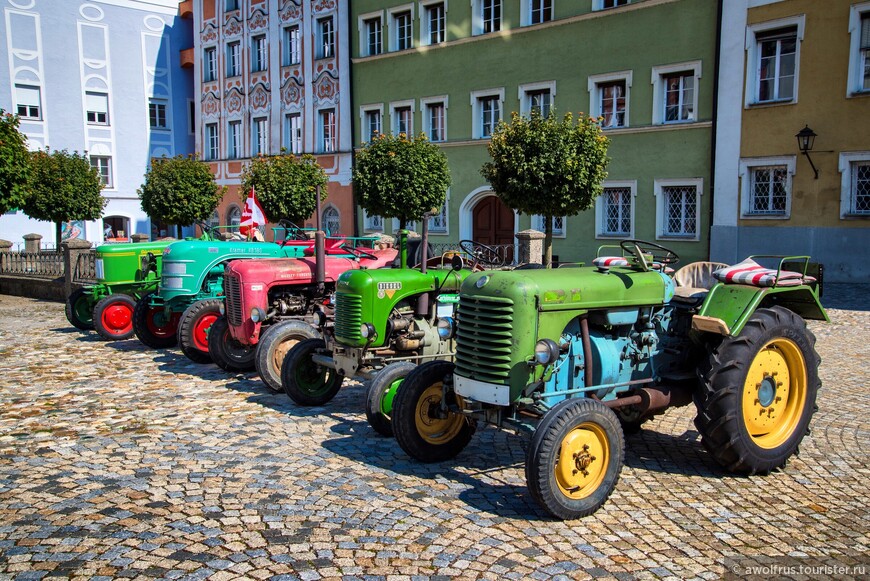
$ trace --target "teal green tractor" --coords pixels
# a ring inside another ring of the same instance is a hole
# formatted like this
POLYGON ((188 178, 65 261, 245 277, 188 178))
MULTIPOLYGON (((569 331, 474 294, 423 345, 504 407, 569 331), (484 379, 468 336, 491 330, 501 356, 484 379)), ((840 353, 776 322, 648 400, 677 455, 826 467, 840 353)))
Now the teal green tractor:
POLYGON ((487 265, 501 265, 502 261, 492 248, 466 241, 461 244, 463 252, 450 252, 431 259, 425 225, 422 239, 408 239, 404 231, 400 232, 400 268, 347 271, 339 277, 336 285, 334 325, 324 328, 324 338, 303 339, 288 351, 281 366, 281 387, 299 405, 323 405, 335 396, 346 377, 370 380, 366 401, 366 415, 373 428, 384 435, 392 435, 390 419, 393 398, 402 379, 420 362, 453 358, 455 323, 454 315, 460 285, 481 262, 487 265), (463 254, 473 258, 472 269, 466 268, 463 254))
POLYGON ((566 520, 591 514, 607 500, 618 480, 624 456, 624 432, 638 430, 644 422, 670 407, 694 403, 697 409, 695 421, 703 446, 727 471, 763 475, 786 464, 807 432, 820 384, 815 340, 804 319, 829 320, 819 301, 820 281, 808 275, 809 257, 753 257, 735 266, 694 262, 669 275, 678 255, 658 244, 625 239, 622 255, 596 258, 593 266, 530 271, 495 271, 470 275, 461 286, 455 360, 426 362, 409 373, 393 402, 393 429, 401 449, 418 461, 433 462, 454 458, 467 446, 479 421, 532 434, 526 458, 526 481, 533 498, 553 516, 566 520))

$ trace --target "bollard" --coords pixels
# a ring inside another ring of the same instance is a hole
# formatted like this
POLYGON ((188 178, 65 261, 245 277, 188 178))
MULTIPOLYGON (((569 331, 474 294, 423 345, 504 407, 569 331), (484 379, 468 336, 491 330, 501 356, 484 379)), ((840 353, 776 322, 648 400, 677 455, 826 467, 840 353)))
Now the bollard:
POLYGON ((41 248, 41 241, 43 237, 39 234, 31 233, 23 236, 25 243, 25 253, 36 254, 40 252, 41 248))
POLYGON ((519 232, 515 236, 518 241, 518 264, 534 263, 542 264, 543 260, 543 242, 545 238, 545 233, 532 229, 519 232))
POLYGON ((150 237, 146 234, 140 233, 136 233, 131 236, 131 240, 133 243, 137 243, 148 242, 150 237))

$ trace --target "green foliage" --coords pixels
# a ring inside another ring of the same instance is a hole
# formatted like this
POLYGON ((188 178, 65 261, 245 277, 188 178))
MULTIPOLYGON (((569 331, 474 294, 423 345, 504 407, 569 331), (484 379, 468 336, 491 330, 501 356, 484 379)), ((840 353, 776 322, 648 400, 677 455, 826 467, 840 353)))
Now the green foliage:
POLYGON ((423 214, 443 207, 450 181, 447 159, 440 147, 428 141, 425 135, 409 138, 403 133, 397 136, 380 134, 367 144, 358 152, 353 173, 353 181, 357 202, 368 214, 399 219, 403 228, 408 221, 422 220, 423 214))
POLYGON ((298 156, 291 154, 270 157, 262 156, 252 159, 250 164, 244 169, 241 180, 242 186, 242 199, 246 198, 251 188, 255 189, 256 196, 263 208, 267 220, 274 223, 282 219, 288 219, 300 225, 315 212, 317 202, 316 197, 317 187, 321 186, 321 200, 326 199, 328 179, 324 171, 316 162, 315 158, 309 154, 298 156))
POLYGON ((0 109, 0 215, 11 209, 22 207, 26 197, 27 187, 30 172, 29 153, 26 144, 26 138, 19 130, 19 118, 0 109))
POLYGON ((31 218, 54 222, 56 226, 56 237, 58 245, 61 240, 61 223, 70 220, 95 220, 101 217, 103 209, 107 201, 100 193, 103 187, 98 172, 91 165, 87 155, 65 150, 50 151, 46 146, 45 150, 32 151, 30 158, 31 172, 28 184, 29 191, 22 209, 31 218))
POLYGON ((492 186, 494 191, 507 206, 526 214, 544 216, 546 225, 545 264, 550 264, 552 237, 552 218, 558 216, 571 216, 592 208, 596 197, 602 193, 602 183, 606 176, 608 139, 603 135, 598 120, 581 115, 576 118, 569 112, 560 121, 552 114, 546 118, 534 111, 530 119, 514 113, 510 123, 500 122, 493 134, 488 148, 491 160, 482 166, 481 173, 492 186))
POLYGON ((145 175, 145 181, 137 191, 140 198, 143 211, 154 220, 179 225, 185 225, 209 218, 222 198, 225 189, 217 185, 208 164, 191 156, 178 156, 171 158, 152 158, 151 166, 145 175))

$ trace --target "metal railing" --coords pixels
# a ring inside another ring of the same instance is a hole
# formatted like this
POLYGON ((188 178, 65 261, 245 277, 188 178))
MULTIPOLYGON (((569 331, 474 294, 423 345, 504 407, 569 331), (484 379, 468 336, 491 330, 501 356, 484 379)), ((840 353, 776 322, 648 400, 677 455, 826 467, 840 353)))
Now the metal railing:
MULTIPOLYGON (((507 265, 513 264, 515 260, 515 255, 516 244, 503 244, 501 245, 487 245, 494 250, 500 261, 507 265)), ((431 245, 434 251, 435 256, 442 256, 445 252, 456 251, 461 251, 458 243, 439 243, 431 245)))
POLYGON ((78 254, 75 264, 73 266, 73 271, 72 282, 82 284, 92 284, 96 282, 95 260, 96 256, 95 250, 92 249, 86 252, 82 252, 78 254))
POLYGON ((38 253, 16 252, 8 252, 0 253, 0 274, 40 278, 55 278, 64 276, 64 257, 62 252, 52 250, 38 253))

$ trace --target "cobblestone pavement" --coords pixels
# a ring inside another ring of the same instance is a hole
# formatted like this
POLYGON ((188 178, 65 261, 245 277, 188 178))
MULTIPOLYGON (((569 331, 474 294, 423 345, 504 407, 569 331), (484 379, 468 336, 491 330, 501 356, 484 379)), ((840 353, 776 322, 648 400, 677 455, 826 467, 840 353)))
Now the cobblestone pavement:
POLYGON ((701 447, 690 407, 672 410, 627 439, 626 463, 614 495, 594 516, 568 523, 550 520, 528 495, 523 474, 525 439, 492 428, 481 429, 457 460, 428 466, 410 461, 392 440, 377 436, 364 420, 362 385, 347 385, 327 407, 303 409, 268 391, 253 374, 229 376, 214 367, 190 363, 177 350, 151 351, 135 340, 107 344, 68 326, 60 304, 0 295, 0 575, 9 578, 77 577, 313 579, 335 577, 459 575, 490 578, 719 578, 724 557, 753 555, 828 556, 870 560, 870 466, 870 401, 866 388, 870 355, 870 291, 829 285, 832 324, 811 323, 822 359, 823 389, 811 434, 785 469, 766 477, 736 477, 721 470, 701 447))

